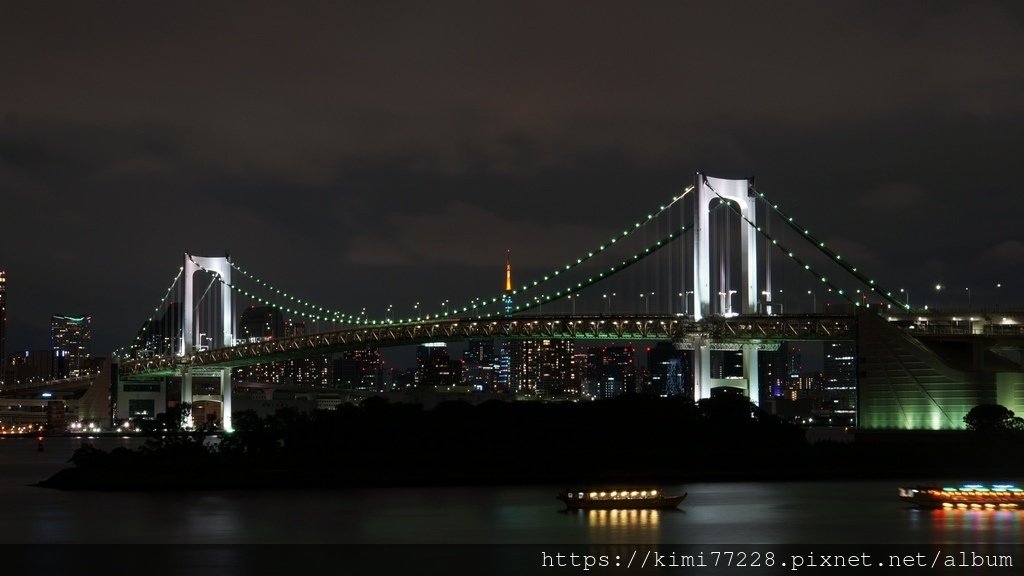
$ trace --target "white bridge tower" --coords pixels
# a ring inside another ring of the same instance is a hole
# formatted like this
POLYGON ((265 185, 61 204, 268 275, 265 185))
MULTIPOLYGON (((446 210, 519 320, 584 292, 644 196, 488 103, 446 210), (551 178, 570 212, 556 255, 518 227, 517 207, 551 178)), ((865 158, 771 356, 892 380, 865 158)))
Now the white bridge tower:
MULTIPOLYGON (((220 396, 222 420, 222 428, 226 431, 232 430, 231 381, 231 368, 202 369, 202 372, 193 371, 188 360, 196 351, 197 347, 196 337, 199 320, 195 315, 193 274, 203 269, 220 277, 220 317, 216 328, 210 336, 212 347, 228 347, 234 345, 233 323, 234 313, 230 288, 231 276, 231 265, 228 256, 214 257, 194 256, 185 252, 183 270, 184 294, 182 326, 182 336, 179 346, 179 355, 185 360, 181 365, 181 401, 191 404, 193 400, 192 376, 220 377, 220 396)), ((198 348, 202 348, 202 342, 198 342, 198 348)))
MULTIPOLYGON (((756 204, 747 179, 725 179, 710 177, 698 172, 696 177, 694 217, 695 221, 693 267, 694 320, 698 321, 713 315, 711 287, 712 270, 711 253, 711 207, 719 202, 735 203, 742 218, 756 224, 756 204)), ((744 387, 748 397, 755 404, 759 403, 758 350, 762 347, 757 343, 738 344, 743 356, 743 380, 719 380, 711 378, 711 361, 712 342, 708 336, 698 336, 694 342, 695 401, 710 397, 712 388, 723 386, 744 387)), ((758 277, 757 232, 752 226, 743 221, 740 226, 741 283, 739 293, 741 306, 740 314, 756 314, 759 291, 758 277)), ((731 311, 731 307, 726 303, 731 295, 727 285, 718 289, 725 294, 719 315, 731 311)), ((720 346, 715 349, 728 349, 720 346)))

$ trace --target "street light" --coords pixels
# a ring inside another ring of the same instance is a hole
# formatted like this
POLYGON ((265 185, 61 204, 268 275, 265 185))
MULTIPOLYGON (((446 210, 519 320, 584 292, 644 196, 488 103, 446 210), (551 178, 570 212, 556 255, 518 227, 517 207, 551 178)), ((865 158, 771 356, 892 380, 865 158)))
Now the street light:
POLYGON ((906 290, 901 288, 898 292, 905 294, 905 309, 909 310, 910 309, 909 302, 909 290, 906 290))
POLYGON ((686 292, 679 293, 679 295, 683 301, 684 305, 684 315, 689 317, 689 295, 693 294, 693 291, 684 291, 686 292))
POLYGON ((649 306, 650 298, 654 295, 653 291, 649 293, 640 293, 640 297, 645 303, 645 314, 649 315, 649 306))
POLYGON ((393 305, 389 304, 386 310, 385 318, 389 323, 393 321, 393 315, 392 311, 393 309, 393 305))
POLYGON ((414 319, 418 319, 417 315, 420 304, 419 302, 416 302, 413 307, 412 312, 412 318, 414 319))
POLYGON ((577 297, 576 295, 571 295, 571 294, 567 296, 567 298, 571 303, 571 315, 575 317, 575 305, 577 297))
POLYGON ((617 294, 615 293, 609 294, 602 294, 602 298, 606 300, 606 310, 610 315, 612 303, 612 298, 617 294))
POLYGON ((967 293, 967 298, 968 302, 967 307, 970 308, 971 306, 971 292, 970 287, 966 287, 965 289, 967 293))
POLYGON ((808 289, 807 294, 812 296, 812 314, 816 313, 817 309, 816 304, 816 293, 808 289))
POLYGON ((441 304, 444 315, 447 316, 448 314, 448 308, 449 300, 445 299, 441 304))

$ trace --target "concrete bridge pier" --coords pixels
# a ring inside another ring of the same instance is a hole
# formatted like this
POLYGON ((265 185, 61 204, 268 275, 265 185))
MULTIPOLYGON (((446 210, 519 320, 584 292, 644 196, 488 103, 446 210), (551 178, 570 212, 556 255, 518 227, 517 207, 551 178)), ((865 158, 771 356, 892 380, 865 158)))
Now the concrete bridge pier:
POLYGON ((193 425, 191 410, 191 406, 193 402, 193 387, 191 367, 186 364, 181 366, 181 406, 187 403, 190 407, 190 414, 182 414, 188 427, 193 425))
POLYGON ((747 385, 747 395, 753 404, 759 405, 759 358, 758 353, 760 346, 748 343, 742 345, 743 365, 743 372, 747 385))
POLYGON ((229 432, 233 431, 232 420, 232 391, 231 368, 225 368, 220 371, 221 416, 221 426, 224 431, 229 432))
POLYGON ((695 401, 710 397, 711 389, 711 354, 710 339, 706 336, 702 335, 698 335, 693 338, 694 383, 695 401))

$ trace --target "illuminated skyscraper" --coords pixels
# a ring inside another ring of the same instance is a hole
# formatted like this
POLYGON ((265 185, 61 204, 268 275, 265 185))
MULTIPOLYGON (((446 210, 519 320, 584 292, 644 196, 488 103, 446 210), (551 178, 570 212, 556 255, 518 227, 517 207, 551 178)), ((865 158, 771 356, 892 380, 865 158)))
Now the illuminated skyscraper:
POLYGON ((51 319, 51 347, 54 357, 55 372, 54 376, 61 378, 81 375, 91 355, 91 317, 87 316, 76 317, 59 315, 53 315, 51 319))
POLYGON ((429 342, 417 346, 417 361, 416 384, 420 386, 449 386, 459 384, 461 379, 461 362, 450 358, 446 342, 429 342))
MULTIPOLYGON (((6 272, 0 269, 0 362, 6 362, 6 325, 7 321, 6 312, 6 272)), ((0 371, 0 382, 4 377, 2 368, 0 371)))
POLYGON ((467 348, 462 355, 463 369, 463 383, 481 391, 494 389, 498 364, 495 352, 495 341, 490 339, 473 339, 468 342, 467 348))
MULTIPOLYGON (((333 379, 334 364, 331 355, 325 353, 324 355, 290 359, 284 362, 284 382, 295 386, 307 388, 327 388, 331 386, 333 379)), ((304 321, 287 320, 284 324, 284 337, 292 337, 304 335, 306 331, 306 325, 304 321)))
POLYGON ((823 389, 825 408, 837 415, 853 418, 856 411, 857 377, 856 370, 856 346, 854 341, 841 341, 825 343, 823 370, 823 389))
POLYGON ((519 340, 512 343, 510 350, 512 375, 511 384, 514 390, 519 393, 558 397, 573 396, 579 394, 573 363, 573 342, 569 340, 544 339, 540 340, 519 340))

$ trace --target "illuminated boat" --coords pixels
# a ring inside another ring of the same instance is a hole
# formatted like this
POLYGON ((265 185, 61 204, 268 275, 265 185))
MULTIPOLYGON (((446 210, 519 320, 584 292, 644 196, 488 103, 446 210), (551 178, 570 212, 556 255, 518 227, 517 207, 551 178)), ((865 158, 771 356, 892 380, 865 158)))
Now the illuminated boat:
POLYGON ((899 499, 922 508, 939 509, 981 509, 1024 510, 1024 489, 1012 484, 994 484, 990 485, 971 484, 958 487, 933 487, 929 486, 899 487, 899 499))
POLYGON ((602 490, 578 491, 568 490, 560 494, 556 498, 564 502, 569 510, 581 509, 585 510, 638 509, 669 509, 677 507, 688 494, 676 495, 666 495, 656 490, 602 490))

